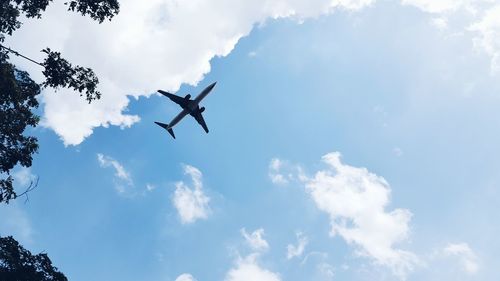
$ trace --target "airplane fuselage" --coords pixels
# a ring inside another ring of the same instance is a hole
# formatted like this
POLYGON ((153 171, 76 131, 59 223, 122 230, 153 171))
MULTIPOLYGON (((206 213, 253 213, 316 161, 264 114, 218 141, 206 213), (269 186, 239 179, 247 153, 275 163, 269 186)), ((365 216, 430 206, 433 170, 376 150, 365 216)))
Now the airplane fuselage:
POLYGON ((212 83, 212 84, 206 87, 195 99, 191 99, 189 94, 184 98, 186 101, 185 103, 181 105, 181 106, 183 110, 176 116, 175 116, 169 124, 167 129, 171 129, 172 128, 179 122, 188 114, 189 114, 194 117, 196 113, 200 113, 204 111, 204 107, 200 108, 199 104, 210 92, 214 87, 216 83, 212 83))
POLYGON ((188 110, 191 115, 193 113, 200 109, 199 106, 199 100, 198 102, 195 100, 189 100, 186 105, 186 106, 182 108, 188 110))

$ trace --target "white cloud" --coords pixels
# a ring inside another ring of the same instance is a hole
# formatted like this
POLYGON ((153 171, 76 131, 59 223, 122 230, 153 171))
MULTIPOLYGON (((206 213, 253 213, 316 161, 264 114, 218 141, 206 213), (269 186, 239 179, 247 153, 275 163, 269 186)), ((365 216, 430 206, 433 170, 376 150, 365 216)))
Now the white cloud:
POLYGON ((11 174, 13 175, 12 176, 16 182, 17 182, 21 185, 24 186, 28 185, 36 179, 36 176, 31 173, 31 168, 22 167, 11 174))
MULTIPOLYGON (((43 125, 53 129, 67 145, 77 145, 92 133, 93 129, 100 126, 106 127, 110 125, 127 127, 139 121, 139 117, 126 113, 129 100, 127 96, 149 96, 159 88, 175 92, 182 83, 196 85, 211 68, 210 61, 213 57, 227 56, 241 38, 248 35, 254 26, 264 24, 268 19, 289 18, 300 20, 316 17, 330 12, 336 8, 351 9, 358 9, 371 4, 374 0, 314 0, 308 1, 286 0, 254 0, 250 1, 212 0, 179 1, 159 0, 141 1, 129 0, 120 0, 120 13, 110 22, 106 21, 100 25, 88 18, 67 12, 65 6, 61 2, 51 3, 41 20, 26 20, 22 28, 14 33, 14 38, 8 38, 8 44, 20 51, 41 60, 40 50, 47 46, 64 54, 71 62, 93 68, 101 80, 100 89, 103 94, 102 99, 89 105, 76 94, 67 90, 61 90, 57 93, 46 89, 43 95, 44 111, 43 125)), ((40 69, 20 60, 19 65, 33 72, 36 79, 41 80, 40 69)))
POLYGON ((244 228, 241 229, 241 233, 248 245, 255 251, 244 258, 238 257, 233 268, 228 271, 223 281, 253 281, 257 280, 262 281, 281 281, 279 274, 270 271, 261 267, 258 263, 258 259, 261 253, 265 251, 269 248, 269 244, 263 239, 264 231, 262 228, 256 230, 249 235, 244 228))
POLYGON ((227 273, 224 280, 227 281, 280 281, 281 279, 279 275, 275 273, 263 268, 257 263, 257 259, 258 255, 254 254, 242 259, 238 259, 236 266, 227 273))
POLYGON ((313 251, 311 252, 310 252, 305 256, 301 262, 301 265, 304 265, 308 263, 310 259, 315 258, 319 258, 322 260, 326 260, 328 257, 328 253, 324 252, 313 251))
POLYGON ((295 165, 291 164, 287 161, 277 158, 273 158, 270 162, 268 168, 268 174, 271 182, 277 185, 284 185, 288 184, 293 181, 299 180, 303 180, 304 176, 303 170, 299 165, 295 165))
POLYGON ((450 11, 455 10, 475 0, 402 0, 402 5, 412 5, 426 12, 433 13, 442 13, 450 11))
POLYGON ((197 168, 189 165, 184 165, 184 173, 190 176, 193 184, 193 188, 190 188, 187 184, 182 181, 175 183, 176 189, 172 200, 174 205, 177 210, 182 223, 192 223, 199 219, 206 219, 210 212, 209 204, 210 198, 203 193, 202 174, 197 168))
POLYGON ((477 256, 467 243, 459 243, 457 244, 450 244, 444 248, 443 253, 447 256, 453 256, 457 257, 460 261, 462 265, 462 269, 469 274, 473 274, 478 272, 479 268, 479 264, 477 256))
POLYGON ((442 17, 440 17, 432 19, 431 23, 437 28, 440 30, 444 30, 448 28, 448 21, 447 19, 442 17))
POLYGON ((317 265, 317 269, 322 276, 326 277, 327 280, 333 280, 333 279, 335 275, 335 267, 325 262, 323 262, 317 265))
POLYGON ((500 5, 497 1, 491 0, 402 0, 402 4, 412 5, 425 12, 433 14, 438 16, 431 22, 440 30, 448 29, 449 25, 448 18, 453 16, 461 11, 465 11, 468 15, 462 18, 458 27, 460 31, 473 31, 473 44, 479 50, 483 51, 491 57, 491 69, 493 74, 498 74, 500 70, 500 5))
POLYGON ((36 180, 36 175, 32 174, 31 169, 32 168, 21 167, 20 168, 13 172, 12 175, 14 179, 14 182, 19 184, 20 186, 25 187, 29 186, 32 182, 34 184, 36 180))
POLYGON ((302 256, 303 253, 307 244, 308 244, 308 238, 301 233, 302 232, 298 232, 296 233, 297 239, 297 246, 291 244, 287 245, 287 259, 291 259, 294 257, 298 257, 302 256))
POLYGON ((241 231, 242 236, 243 236, 248 244, 253 250, 258 251, 264 251, 268 250, 269 246, 269 245, 265 239, 263 238, 264 234, 264 229, 261 228, 256 230, 250 234, 246 232, 245 228, 242 228, 241 231))
MULTIPOLYGON (((183 83, 195 85, 211 70, 210 60, 215 57, 227 56, 241 38, 247 36, 255 26, 261 25, 270 19, 291 18, 298 22, 324 14, 328 14, 337 9, 356 10, 375 4, 376 0, 313 0, 309 1, 289 0, 203 0, 185 1, 153 0, 148 1, 122 0, 120 12, 112 21, 98 24, 87 17, 82 17, 74 13, 69 13, 61 2, 51 3, 41 19, 26 20, 22 28, 14 33, 12 38, 7 38, 7 43, 14 48, 38 60, 43 59, 39 51, 46 46, 61 52, 72 62, 93 68, 101 80, 100 89, 103 94, 102 99, 90 104, 73 92, 63 89, 56 93, 48 89, 43 93, 44 114, 42 124, 54 130, 67 145, 76 145, 92 134, 94 128, 113 126, 128 127, 141 120, 138 116, 126 112, 130 97, 149 96, 159 88, 175 92, 183 83)), ((439 18, 438 25, 442 27, 443 20, 450 14, 462 9, 473 11, 480 17, 470 29, 480 34, 475 38, 476 45, 485 50, 493 59, 493 68, 499 68, 500 55, 498 15, 498 7, 490 9, 489 0, 401 0, 402 5, 412 5, 439 18)), ((30 71, 39 82, 42 76, 39 67, 14 58, 21 67, 30 71)))
POLYGON ((146 185, 146 190, 149 191, 154 191, 152 190, 156 189, 156 185, 155 185, 148 183, 146 185))
POLYGON ((183 274, 182 274, 175 279, 175 281, 196 281, 196 279, 190 274, 185 273, 183 274))
POLYGON ((125 194, 128 190, 125 186, 133 187, 133 182, 130 173, 116 160, 109 156, 104 155, 98 152, 97 157, 100 166, 104 168, 111 167, 115 170, 115 187, 120 194, 125 194))
POLYGON ((485 12, 483 17, 478 21, 470 26, 469 30, 477 33, 478 34, 474 39, 474 43, 476 47, 483 50, 492 57, 491 68, 492 72, 496 73, 500 72, 500 4, 497 5, 489 9, 485 12))
POLYGON ((328 165, 327 169, 319 171, 314 176, 305 181, 306 189, 319 209, 325 212, 330 216, 331 230, 331 236, 339 235, 349 243, 357 246, 359 255, 371 258, 375 263, 389 267, 395 275, 403 278, 418 263, 418 259, 413 253, 396 248, 396 244, 407 240, 409 233, 409 223, 412 215, 410 211, 405 209, 397 209, 390 211, 385 211, 390 199, 390 188, 385 179, 374 174, 363 168, 359 168, 343 164, 340 159, 340 153, 334 152, 323 156, 323 161, 328 165))
POLYGON ((289 178, 288 176, 281 173, 281 169, 283 165, 283 161, 277 158, 273 158, 270 162, 269 167, 269 176, 271 180, 274 184, 280 184, 284 185, 289 183, 289 178))

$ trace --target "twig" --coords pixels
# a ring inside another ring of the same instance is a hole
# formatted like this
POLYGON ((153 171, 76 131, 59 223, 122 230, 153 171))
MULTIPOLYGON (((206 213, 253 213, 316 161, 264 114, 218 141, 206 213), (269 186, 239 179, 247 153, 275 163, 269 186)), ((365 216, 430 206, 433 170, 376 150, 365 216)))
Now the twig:
POLYGON ((39 176, 37 176, 36 181, 36 182, 31 181, 30 184, 26 190, 20 194, 16 195, 16 198, 20 197, 24 195, 26 196, 25 202, 24 202, 25 204, 30 201, 29 200, 28 193, 32 191, 38 186, 39 180, 39 176))
POLYGON ((0 44, 0 48, 2 48, 12 53, 17 56, 21 57, 31 62, 41 66, 44 67, 44 65, 28 57, 23 55, 16 51, 11 49, 11 48, 4 46, 0 44))

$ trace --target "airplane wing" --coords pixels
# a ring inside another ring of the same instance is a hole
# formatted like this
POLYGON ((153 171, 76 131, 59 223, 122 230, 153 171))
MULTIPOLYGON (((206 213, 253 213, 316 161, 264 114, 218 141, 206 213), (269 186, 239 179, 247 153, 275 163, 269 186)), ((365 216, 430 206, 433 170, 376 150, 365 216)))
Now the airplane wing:
POLYGON ((186 100, 183 98, 173 94, 166 92, 162 90, 158 90, 158 92, 169 98, 171 100, 182 107, 184 107, 186 100))
POLYGON ((202 126, 206 133, 210 132, 209 131, 209 130, 203 117, 201 112, 198 112, 193 115, 193 116, 198 123, 202 126))

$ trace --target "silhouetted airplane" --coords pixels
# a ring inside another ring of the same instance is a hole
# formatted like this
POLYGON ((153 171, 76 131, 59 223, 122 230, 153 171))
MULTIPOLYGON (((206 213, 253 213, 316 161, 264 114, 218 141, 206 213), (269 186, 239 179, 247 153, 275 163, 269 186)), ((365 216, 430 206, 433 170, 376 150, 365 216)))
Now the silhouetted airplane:
POLYGON ((199 107, 200 101, 209 94, 216 84, 216 81, 203 90, 193 101, 190 94, 186 95, 184 98, 158 89, 158 92, 169 98, 171 100, 181 106, 183 110, 168 124, 166 124, 159 122, 155 122, 155 123, 168 131, 172 136, 175 140, 175 136, 172 128, 182 119, 188 114, 195 118, 196 121, 202 126, 206 133, 210 132, 203 118, 202 113, 205 109, 205 107, 199 107))

